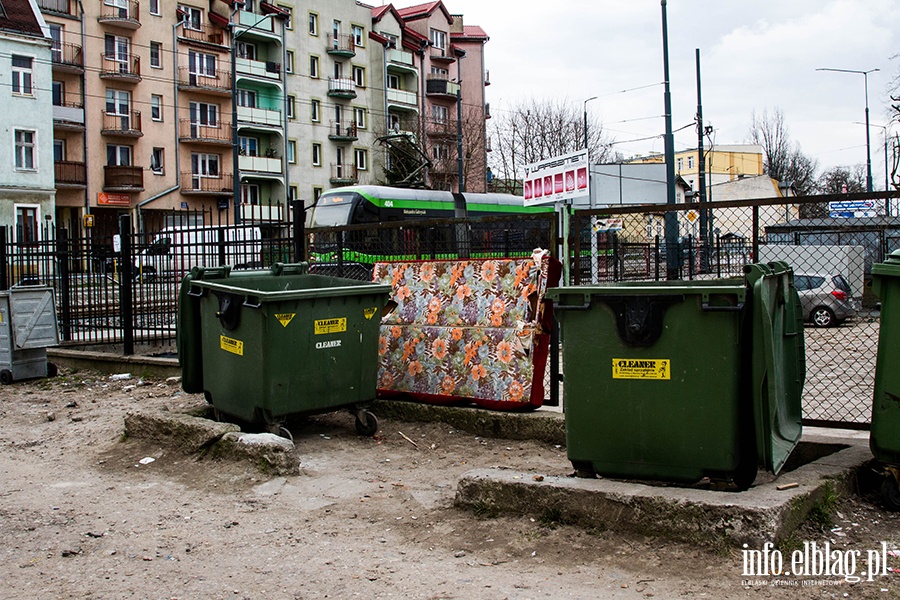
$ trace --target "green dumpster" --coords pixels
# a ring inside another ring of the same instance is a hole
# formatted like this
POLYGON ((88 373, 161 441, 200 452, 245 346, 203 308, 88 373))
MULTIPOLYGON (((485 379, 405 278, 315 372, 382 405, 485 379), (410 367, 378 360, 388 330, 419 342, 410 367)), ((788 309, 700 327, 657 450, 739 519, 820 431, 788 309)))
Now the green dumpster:
POLYGON ((782 263, 749 266, 744 280, 638 282, 550 289, 546 296, 554 300, 563 340, 564 399, 568 456, 578 475, 693 482, 705 478, 732 480, 742 490, 753 484, 759 463, 777 474, 800 437, 800 398, 804 377, 802 316, 790 268, 782 263))
POLYGON ((900 346, 900 250, 893 252, 884 263, 872 265, 873 291, 881 299, 880 323, 870 433, 870 448, 875 458, 885 465, 887 473, 882 489, 882 496, 885 506, 893 510, 900 510, 900 492, 898 486, 900 467, 900 370, 896 366, 900 356, 897 351, 900 346))
POLYGON ((275 432, 288 416, 319 413, 348 407, 356 412, 356 427, 361 434, 373 435, 377 429, 377 419, 363 407, 375 397, 378 358, 377 353, 381 313, 391 290, 390 286, 307 273, 306 265, 275 265, 269 270, 232 272, 228 267, 210 269, 196 268, 182 280, 179 298, 177 343, 182 372, 182 388, 189 393, 203 393, 217 411, 253 423, 262 423, 275 432))

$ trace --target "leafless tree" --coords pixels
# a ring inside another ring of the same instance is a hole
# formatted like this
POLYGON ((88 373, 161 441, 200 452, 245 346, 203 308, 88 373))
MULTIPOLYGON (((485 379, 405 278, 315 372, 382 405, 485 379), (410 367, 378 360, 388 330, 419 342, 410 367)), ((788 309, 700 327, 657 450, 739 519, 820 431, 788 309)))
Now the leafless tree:
POLYGON ((857 193, 866 191, 866 172, 863 165, 857 165, 851 168, 845 167, 833 167, 822 174, 817 181, 816 188, 819 194, 857 193))
MULTIPOLYGON (((495 181, 500 183, 492 189, 514 193, 524 165, 575 151, 584 148, 584 122, 582 105, 565 100, 549 100, 526 99, 494 115, 489 124, 489 137, 492 150, 488 157, 495 181)), ((591 116, 588 123, 588 145, 592 162, 606 162, 612 155, 610 143, 605 134, 600 119, 591 116)))
POLYGON ((771 115, 765 109, 761 116, 752 112, 749 136, 749 142, 762 146, 765 172, 771 177, 783 183, 791 183, 799 195, 806 195, 814 191, 816 182, 816 173, 819 167, 818 162, 803 154, 798 144, 791 141, 783 113, 779 108, 775 108, 771 115))

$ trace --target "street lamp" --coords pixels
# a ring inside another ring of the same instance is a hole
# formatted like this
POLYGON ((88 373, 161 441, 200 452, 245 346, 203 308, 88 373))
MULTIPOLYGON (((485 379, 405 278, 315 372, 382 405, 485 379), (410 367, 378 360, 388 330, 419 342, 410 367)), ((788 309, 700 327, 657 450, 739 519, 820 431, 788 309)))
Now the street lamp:
POLYGON ((584 121, 583 133, 584 135, 584 149, 588 149, 588 122, 587 107, 587 103, 598 98, 598 96, 594 96, 587 99, 583 102, 583 106, 584 112, 583 111, 584 121))
MULTIPOLYGON (((888 126, 871 123, 870 125, 883 129, 884 149, 884 190, 888 192, 889 184, 888 161, 888 153, 887 134, 888 126)), ((854 122, 854 124, 865 125, 865 123, 859 122, 854 122)))
POLYGON ((825 71, 860 74, 864 75, 865 95, 865 118, 866 132, 867 172, 867 192, 871 193, 873 190, 873 183, 871 159, 870 146, 870 139, 869 116, 867 74, 881 70, 877 68, 865 71, 861 70, 855 70, 831 68, 817 68, 816 71, 825 71))

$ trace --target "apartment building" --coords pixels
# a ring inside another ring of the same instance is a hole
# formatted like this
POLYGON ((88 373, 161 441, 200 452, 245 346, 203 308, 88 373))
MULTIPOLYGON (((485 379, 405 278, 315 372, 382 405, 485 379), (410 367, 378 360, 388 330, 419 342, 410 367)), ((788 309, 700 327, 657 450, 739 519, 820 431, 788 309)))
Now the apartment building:
POLYGON ((2 0, 0 14, 0 71, 4 72, 2 110, 0 117, 5 143, 0 144, 0 174, 0 225, 7 227, 7 238, 20 244, 27 244, 40 239, 42 227, 54 225, 54 202, 53 131, 51 116, 51 42, 48 30, 40 14, 34 10, 28 0, 2 0))
POLYGON ((132 213, 138 223, 153 210, 167 216, 182 210, 206 211, 194 217, 284 222, 289 219, 288 203, 295 197, 310 205, 323 190, 344 185, 384 183, 392 154, 379 140, 390 133, 408 131, 415 146, 432 160, 425 181, 434 188, 458 189, 457 134, 463 124, 466 190, 483 191, 486 166, 483 44, 489 39, 481 29, 462 25, 462 16, 452 16, 440 1, 403 9, 369 6, 354 0, 311 0, 301 5, 288 1, 182 0, 177 3, 147 0, 36 0, 52 37, 52 105, 57 218, 66 227, 77 228, 89 221, 97 234, 117 232, 119 214, 132 213))

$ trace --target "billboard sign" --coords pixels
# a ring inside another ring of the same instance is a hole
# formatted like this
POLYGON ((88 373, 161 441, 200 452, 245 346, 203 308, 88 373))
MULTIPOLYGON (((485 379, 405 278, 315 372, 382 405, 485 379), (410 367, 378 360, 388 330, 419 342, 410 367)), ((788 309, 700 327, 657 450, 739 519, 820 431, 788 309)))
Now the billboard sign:
POLYGON ((130 206, 131 202, 131 198, 129 194, 99 192, 97 201, 98 205, 119 206, 130 206))
POLYGON ((831 218, 877 217, 876 207, 874 200, 860 200, 858 201, 845 201, 829 202, 829 212, 831 218))
POLYGON ((525 173, 523 178, 524 186, 524 206, 530 206, 557 202, 579 198, 588 198, 590 193, 589 180, 588 150, 582 150, 524 166, 525 173))

